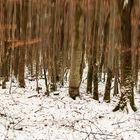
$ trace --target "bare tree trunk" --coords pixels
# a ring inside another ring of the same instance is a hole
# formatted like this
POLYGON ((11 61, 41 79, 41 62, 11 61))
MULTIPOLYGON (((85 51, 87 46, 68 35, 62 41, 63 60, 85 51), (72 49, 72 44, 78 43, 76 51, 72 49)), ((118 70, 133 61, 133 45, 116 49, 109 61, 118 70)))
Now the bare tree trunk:
POLYGON ((123 0, 121 4, 119 6, 121 17, 121 26, 122 38, 122 42, 121 65, 121 96, 120 100, 118 104, 114 109, 113 111, 116 111, 120 109, 122 110, 126 109, 128 112, 128 105, 129 103, 133 111, 135 111, 137 110, 135 106, 134 99, 134 91, 133 86, 134 88, 134 83, 132 77, 132 61, 131 44, 131 11, 133 3, 133 0, 128 0, 128 2, 127 2, 123 0))
MULTIPOLYGON (((24 88, 25 86, 24 73, 25 75, 25 46, 21 46, 23 47, 20 47, 19 52, 19 57, 20 55, 19 59, 18 72, 18 77, 19 87, 24 88)), ((21 22, 21 29, 22 29, 20 33, 20 38, 24 40, 26 40, 27 25, 28 11, 28 1, 23 1, 22 6, 21 4, 21 8, 22 12, 21 13, 22 17, 20 17, 21 19, 20 18, 21 22)))
POLYGON ((88 94, 92 94, 93 77, 93 42, 94 28, 95 12, 96 8, 95 10, 95 2, 93 1, 87 1, 87 15, 86 19, 88 20, 86 22, 87 26, 86 24, 87 28, 87 59, 88 65, 87 80, 87 92, 88 94))
POLYGON ((108 67, 107 74, 107 79, 106 84, 104 97, 104 101, 108 103, 110 102, 110 94, 112 81, 112 72, 108 67))
POLYGON ((115 96, 119 94, 118 83, 119 85, 119 75, 118 68, 115 72, 114 87, 114 94, 113 95, 115 96))
POLYGON ((70 69, 69 86, 69 93, 70 97, 74 99, 78 96, 80 96, 79 92, 79 88, 81 80, 81 76, 82 62, 83 64, 82 59, 83 61, 82 57, 84 52, 82 52, 83 48, 82 49, 83 41, 83 31, 84 25, 83 27, 84 22, 83 19, 84 21, 82 14, 82 0, 76 0, 75 2, 74 0, 75 8, 76 8, 75 11, 75 35, 74 44, 72 45, 71 56, 71 65, 70 69))
MULTIPOLYGON (((3 78, 2 87, 3 89, 6 88, 6 83, 8 80, 10 73, 10 61, 11 51, 11 47, 10 49, 11 43, 7 40, 11 38, 10 30, 5 30, 4 35, 5 39, 4 42, 3 46, 4 44, 4 53, 2 65, 2 73, 4 80, 3 78)), ((4 25, 12 25, 12 19, 13 18, 9 18, 9 14, 11 17, 14 17, 10 15, 13 13, 13 5, 14 4, 8 3, 8 1, 5 1, 3 5, 4 11, 3 10, 4 14, 4 25), (7 10, 8 8, 9 10, 9 11, 7 10), (12 13, 10 13, 11 11, 12 13)))
POLYGON ((100 20, 99 19, 100 9, 101 11, 100 7, 101 1, 99 0, 96 2, 95 13, 95 18, 93 22, 94 23, 93 30, 94 35, 93 36, 93 48, 92 53, 93 57, 92 55, 93 61, 93 86, 94 84, 93 93, 93 99, 98 100, 99 100, 98 91, 98 72, 97 57, 97 49, 99 46, 98 38, 99 32, 99 24, 100 20))

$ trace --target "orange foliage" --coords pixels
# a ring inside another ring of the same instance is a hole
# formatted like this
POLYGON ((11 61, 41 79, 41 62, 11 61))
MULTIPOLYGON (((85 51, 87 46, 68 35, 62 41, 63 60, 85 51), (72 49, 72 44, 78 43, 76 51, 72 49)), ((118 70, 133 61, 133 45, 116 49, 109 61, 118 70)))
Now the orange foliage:
POLYGON ((13 48, 14 48, 26 45, 31 45, 41 42, 41 39, 39 38, 34 38, 36 39, 24 40, 8 40, 9 44, 10 43, 12 44, 8 47, 13 48))

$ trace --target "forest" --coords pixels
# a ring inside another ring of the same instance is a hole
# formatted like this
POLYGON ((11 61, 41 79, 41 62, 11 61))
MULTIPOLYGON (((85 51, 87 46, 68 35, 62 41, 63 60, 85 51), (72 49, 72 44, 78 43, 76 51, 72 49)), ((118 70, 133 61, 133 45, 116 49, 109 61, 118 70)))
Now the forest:
POLYGON ((140 0, 0 0, 0 97, 0 139, 5 140, 73 140, 109 140, 107 139, 116 140, 135 140, 140 139, 140 126, 140 95, 140 0), (110 127, 107 127, 109 121, 110 127), (60 132, 56 132, 58 128, 60 132), (104 123, 99 120, 104 120, 104 123), (73 117, 73 110, 75 113, 73 117))

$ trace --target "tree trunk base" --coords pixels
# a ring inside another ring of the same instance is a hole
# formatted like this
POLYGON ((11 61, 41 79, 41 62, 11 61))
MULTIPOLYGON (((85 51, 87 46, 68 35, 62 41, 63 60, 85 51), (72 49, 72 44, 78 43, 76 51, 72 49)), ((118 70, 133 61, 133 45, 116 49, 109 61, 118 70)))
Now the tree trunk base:
POLYGON ((99 100, 98 93, 94 93, 93 98, 93 99, 98 101, 99 100))
POLYGON ((107 103, 110 103, 110 100, 109 99, 105 99, 103 100, 107 103))
POLYGON ((19 86, 21 88, 25 88, 25 83, 23 82, 21 83, 20 81, 19 86))
POLYGON ((79 92, 79 88, 75 87, 69 87, 69 94, 70 96, 73 100, 77 99, 75 98, 80 96, 79 92))
MULTIPOLYGON (((120 105, 120 103, 111 111, 115 112, 119 110, 120 110, 124 111, 125 107, 128 113, 128 110, 127 103, 123 104, 125 105, 120 105)), ((132 110, 135 112, 137 111, 137 109, 135 105, 130 104, 132 110)))
POLYGON ((6 81, 3 81, 2 84, 2 89, 6 89, 6 81))

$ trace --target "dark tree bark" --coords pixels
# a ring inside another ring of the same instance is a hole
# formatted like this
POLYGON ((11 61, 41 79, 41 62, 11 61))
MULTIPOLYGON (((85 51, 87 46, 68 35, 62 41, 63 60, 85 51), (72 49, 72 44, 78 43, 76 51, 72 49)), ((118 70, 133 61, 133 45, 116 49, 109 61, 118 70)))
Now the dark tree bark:
MULTIPOLYGON (((26 46, 25 45, 19 48, 19 58, 18 73, 18 77, 19 87, 24 88, 25 86, 25 78, 24 80, 25 76, 24 78, 25 70, 25 48, 26 46)), ((20 35, 20 39, 26 40, 27 25, 28 15, 28 1, 24 1, 21 6, 21 11, 22 11, 20 16, 22 15, 23 18, 20 17, 21 22, 19 29, 20 28, 21 28, 20 35)), ((20 15, 20 12, 19 13, 20 15)))
POLYGON ((105 88, 104 101, 108 103, 110 102, 110 94, 112 81, 112 72, 108 67, 107 74, 107 79, 105 88))
POLYGON ((122 40, 121 57, 121 91, 121 95, 120 100, 118 104, 114 109, 113 111, 116 111, 120 109, 122 110, 126 109, 128 112, 128 105, 129 103, 133 111, 135 111, 137 110, 135 106, 134 99, 134 92, 133 88, 134 86, 134 82, 132 76, 132 61, 131 44, 131 12, 133 4, 133 0, 128 0, 128 3, 124 3, 126 2, 123 0, 122 1, 121 5, 120 3, 119 5, 121 20, 121 26, 122 40))

